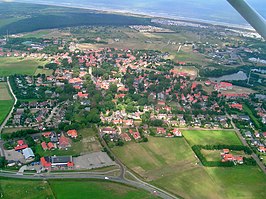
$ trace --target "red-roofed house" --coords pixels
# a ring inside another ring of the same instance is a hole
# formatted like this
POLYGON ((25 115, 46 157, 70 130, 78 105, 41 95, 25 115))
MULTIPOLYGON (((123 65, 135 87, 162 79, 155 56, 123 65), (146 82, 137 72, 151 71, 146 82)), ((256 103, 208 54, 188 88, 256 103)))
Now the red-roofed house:
POLYGON ((51 136, 52 132, 46 132, 41 134, 43 135, 42 136, 46 137, 47 138, 51 136))
POLYGON ((131 141, 131 140, 130 136, 126 133, 123 133, 120 135, 122 139, 126 141, 126 142, 131 141))
POLYGON ((192 92, 197 86, 197 83, 195 82, 193 82, 191 88, 192 92))
POLYGON ((129 120, 123 120, 123 124, 130 126, 134 125, 133 124, 133 120, 131 119, 129 120))
POLYGON ((181 131, 179 129, 175 128, 172 132, 173 132, 174 136, 179 137, 183 136, 182 135, 181 131))
POLYGON ((47 145, 49 150, 53 149, 54 148, 54 144, 51 142, 50 141, 47 145))
POLYGON ((159 127, 157 129, 157 134, 166 134, 166 129, 159 127))
POLYGON ((117 98, 123 98, 127 95, 125 94, 118 94, 114 97, 117 98))
POLYGON ((78 78, 71 78, 73 79, 69 79, 69 83, 72 84, 81 83, 84 81, 82 79, 78 78))
POLYGON ((72 138, 77 138, 78 136, 78 132, 75 130, 68 130, 67 133, 68 136, 72 138))
POLYGON ((72 162, 68 162, 67 165, 68 168, 73 167, 74 167, 74 163, 72 162))
POLYGON ((141 137, 139 133, 140 132, 135 131, 134 133, 130 128, 129 133, 131 134, 135 140, 142 138, 141 137))
POLYGON ((15 147, 15 151, 18 151, 28 148, 28 145, 26 144, 22 145, 20 145, 15 147))
POLYGON ((230 104, 231 108, 237 109, 242 111, 243 109, 243 108, 242 104, 231 104, 231 106, 230 104))
POLYGON ((80 98, 84 98, 87 99, 88 98, 88 94, 83 94, 82 92, 78 92, 77 96, 80 98))
POLYGON ((219 91, 220 90, 226 90, 234 88, 233 87, 232 83, 224 82, 219 82, 221 83, 217 83, 214 88, 216 88, 214 89, 219 91))
POLYGON ((71 145, 69 139, 67 138, 63 135, 62 135, 59 140, 59 149, 65 149, 69 147, 71 147, 71 145))
POLYGON ((24 140, 18 140, 17 143, 19 145, 24 145, 24 140))
POLYGON ((45 142, 42 142, 41 145, 44 151, 45 149, 45 152, 48 148, 45 142))
POLYGON ((47 161, 44 157, 41 157, 40 160, 41 164, 44 168, 49 169, 51 168, 51 163, 47 161))
POLYGON ((262 146, 261 145, 258 149, 258 151, 262 153, 266 153, 266 147, 262 146))

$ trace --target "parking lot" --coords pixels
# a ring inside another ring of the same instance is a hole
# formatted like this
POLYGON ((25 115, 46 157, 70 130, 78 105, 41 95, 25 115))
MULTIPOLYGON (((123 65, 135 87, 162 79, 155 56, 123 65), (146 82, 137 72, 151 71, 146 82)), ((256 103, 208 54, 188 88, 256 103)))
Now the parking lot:
POLYGON ((26 163, 26 161, 23 155, 21 155, 23 154, 14 150, 5 150, 4 153, 5 153, 5 157, 7 161, 18 161, 22 163, 26 163))
POLYGON ((117 164, 112 160, 111 159, 107 154, 108 153, 102 152, 93 152, 95 153, 86 154, 78 157, 74 157, 73 159, 74 161, 75 169, 91 169, 105 167, 115 165, 117 164))

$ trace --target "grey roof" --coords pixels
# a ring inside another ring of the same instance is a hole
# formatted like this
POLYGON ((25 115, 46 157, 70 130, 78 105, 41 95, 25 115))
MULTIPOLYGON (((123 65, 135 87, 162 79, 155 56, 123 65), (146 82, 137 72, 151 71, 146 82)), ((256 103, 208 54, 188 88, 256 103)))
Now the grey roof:
POLYGON ((25 158, 25 159, 34 158, 35 156, 31 148, 25 148, 27 149, 23 149, 22 152, 25 158))
POLYGON ((51 156, 51 163, 54 164, 65 164, 69 162, 72 162, 72 156, 51 156))

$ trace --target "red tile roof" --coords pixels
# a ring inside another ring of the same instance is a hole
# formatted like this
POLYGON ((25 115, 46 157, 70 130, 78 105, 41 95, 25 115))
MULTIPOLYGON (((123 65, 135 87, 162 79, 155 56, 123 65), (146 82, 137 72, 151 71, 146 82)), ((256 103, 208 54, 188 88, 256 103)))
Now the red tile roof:
POLYGON ((15 151, 22 150, 29 147, 28 146, 27 144, 23 144, 25 145, 20 145, 15 147, 15 151))
POLYGON ((72 138, 77 138, 78 136, 78 132, 75 130, 68 130, 67 133, 67 135, 71 137, 72 138))
POLYGON ((41 145, 43 149, 43 150, 47 150, 48 148, 45 142, 42 142, 41 145))
POLYGON ((44 157, 41 157, 40 159, 41 165, 46 168, 47 168, 51 167, 51 163, 46 161, 44 157))
POLYGON ((47 144, 47 145, 50 151, 52 148, 54 148, 54 144, 50 142, 47 144))
POLYGON ((24 140, 18 140, 17 143, 19 145, 24 145, 24 140))

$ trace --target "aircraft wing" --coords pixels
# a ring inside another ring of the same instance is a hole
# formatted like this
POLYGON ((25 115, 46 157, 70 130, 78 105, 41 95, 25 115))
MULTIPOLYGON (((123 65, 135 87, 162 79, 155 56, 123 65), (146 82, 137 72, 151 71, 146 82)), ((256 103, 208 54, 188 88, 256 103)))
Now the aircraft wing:
POLYGON ((264 18, 255 10, 244 0, 227 0, 242 16, 262 37, 266 40, 266 22, 264 18))

